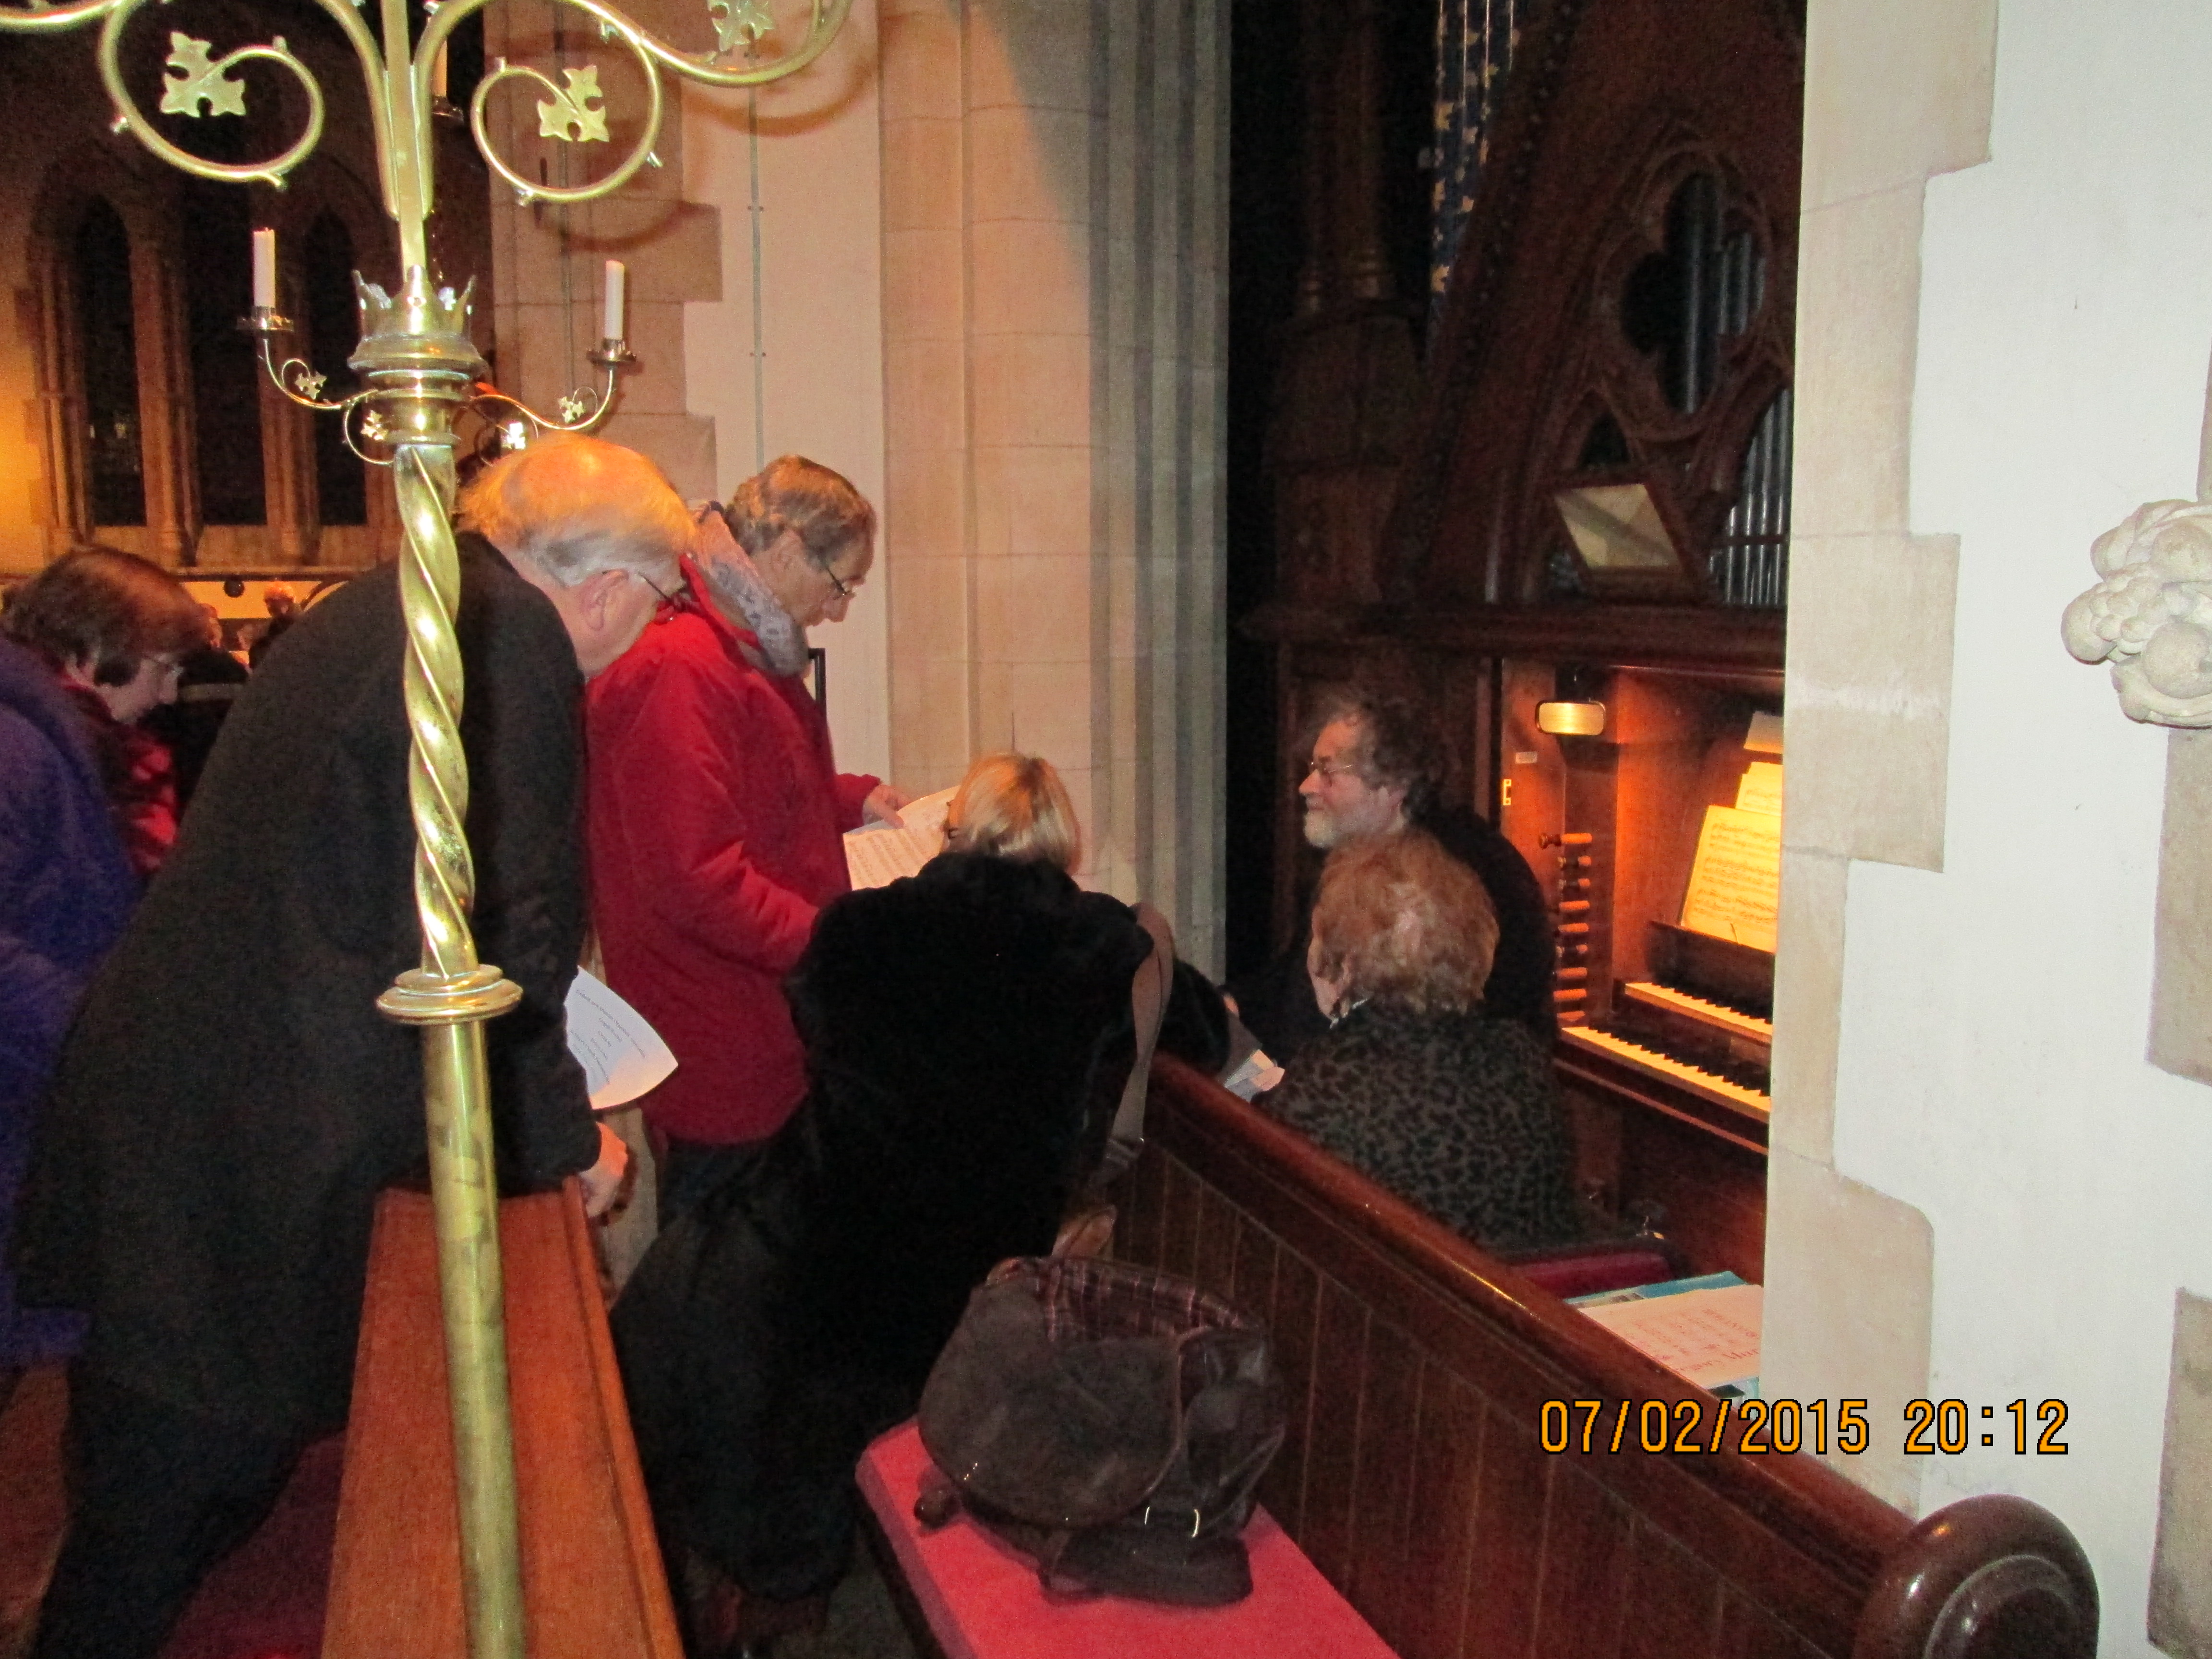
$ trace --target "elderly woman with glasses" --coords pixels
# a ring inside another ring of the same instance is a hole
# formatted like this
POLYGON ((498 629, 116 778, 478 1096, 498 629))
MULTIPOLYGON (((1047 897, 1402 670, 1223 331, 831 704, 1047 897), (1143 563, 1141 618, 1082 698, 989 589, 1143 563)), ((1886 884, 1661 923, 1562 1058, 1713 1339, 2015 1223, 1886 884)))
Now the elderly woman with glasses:
MULTIPOLYGON (((1065 1213, 1096 1172, 1136 1055, 1132 981, 1150 966, 1156 939, 1130 906, 1074 883, 1082 833, 1054 769, 1036 757, 1002 754, 976 763, 954 795, 949 848, 916 875, 831 902, 788 987, 813 1083, 804 1106, 771 1146, 661 1235, 616 1304, 613 1329, 665 1554, 694 1587, 732 1582, 744 1598, 733 1618, 696 1593, 688 1601, 694 1654, 718 1654, 775 1627, 838 1579, 854 1537, 854 1465, 871 1437, 914 1413, 922 1382, 974 1288, 1001 1258, 1049 1252, 1065 1213)), ((1158 1045, 1211 1071, 1226 1057, 1226 1013, 1200 976, 1176 973, 1164 996, 1158 1045)))
POLYGON ((786 455, 703 514, 682 588, 664 603, 638 645, 589 686, 589 843, 596 923, 608 981, 659 1031, 678 1060, 676 1072, 641 1103, 660 1156, 660 1198, 664 1217, 691 1204, 780 1129, 806 1092, 805 1057, 781 987, 811 939, 819 908, 850 887, 841 836, 868 817, 896 822, 905 797, 873 777, 838 773, 823 714, 805 684, 809 627, 842 619, 872 564, 875 512, 848 480, 817 462, 786 455))

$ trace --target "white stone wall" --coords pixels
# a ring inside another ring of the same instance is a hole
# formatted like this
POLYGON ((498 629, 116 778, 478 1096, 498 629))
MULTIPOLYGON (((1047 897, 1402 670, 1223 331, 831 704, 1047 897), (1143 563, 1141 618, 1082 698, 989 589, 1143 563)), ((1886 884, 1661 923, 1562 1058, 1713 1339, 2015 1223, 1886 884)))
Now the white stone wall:
POLYGON ((2123 720, 2103 672, 2072 663, 2058 643, 2059 611, 2090 580, 2088 543, 2142 501, 2195 493, 2212 324, 2212 112, 2201 85, 2212 58, 2212 11, 2188 0, 1814 0, 1808 81, 1796 572, 1790 617, 1790 784, 1765 1384, 1774 1395, 1878 1395, 1877 1449, 1898 1445, 1897 1391, 1997 1407, 1998 1446, 1905 1465, 1894 1455, 1843 1468, 1924 1512, 1972 1492, 2016 1491, 2053 1509, 2083 1540, 2100 1581, 2106 1654, 2149 1654, 2144 1627, 2176 1288, 2212 1289, 2212 1093, 2146 1062, 2166 738, 2123 720), (2002 1406, 2018 1397, 2069 1404, 2065 1458, 2014 1457, 2002 1406))

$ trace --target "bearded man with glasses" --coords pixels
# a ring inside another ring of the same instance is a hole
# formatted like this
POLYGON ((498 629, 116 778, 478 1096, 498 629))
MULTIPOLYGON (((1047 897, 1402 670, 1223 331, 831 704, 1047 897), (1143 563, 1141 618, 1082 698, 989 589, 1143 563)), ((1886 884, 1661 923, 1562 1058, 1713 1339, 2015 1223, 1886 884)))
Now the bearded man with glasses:
MULTIPOLYGON (((1443 754, 1431 713, 1406 700, 1359 688, 1328 693, 1322 701, 1305 774, 1299 783, 1304 839, 1323 852, 1358 838, 1399 834, 1410 827, 1425 830, 1480 879, 1497 914, 1500 936, 1480 1001, 1487 1011, 1522 1023, 1548 1046, 1555 1034, 1553 947, 1543 894, 1524 858, 1492 824, 1476 812, 1443 805, 1443 754)), ((1290 949, 1263 968, 1224 987, 1244 1022, 1277 1065, 1286 1064, 1303 1045, 1328 1028, 1307 972, 1310 908, 1290 949)))

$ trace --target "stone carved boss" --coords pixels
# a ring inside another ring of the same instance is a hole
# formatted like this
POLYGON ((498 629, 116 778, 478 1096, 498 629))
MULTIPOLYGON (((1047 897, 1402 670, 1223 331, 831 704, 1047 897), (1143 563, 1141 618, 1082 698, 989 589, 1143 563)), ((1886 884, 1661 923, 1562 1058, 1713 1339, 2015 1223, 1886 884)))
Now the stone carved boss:
POLYGON ((2069 604, 2063 620, 2063 637, 2069 652, 2085 663, 2109 662, 2122 710, 2132 720, 2176 727, 2212 728, 2212 501, 2165 501, 2145 505, 2093 544, 2092 561, 2102 580, 2069 604))

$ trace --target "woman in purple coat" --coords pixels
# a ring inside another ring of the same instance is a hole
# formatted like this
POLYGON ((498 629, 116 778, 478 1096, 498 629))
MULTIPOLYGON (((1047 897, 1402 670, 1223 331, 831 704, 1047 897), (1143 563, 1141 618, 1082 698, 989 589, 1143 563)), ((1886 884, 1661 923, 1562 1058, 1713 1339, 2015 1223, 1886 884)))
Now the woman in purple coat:
MULTIPOLYGON (((12 1237, 15 1200, 27 1156, 32 1117, 52 1060, 89 971, 119 933, 139 890, 108 802, 89 731, 43 659, 10 641, 0 638, 0 1250, 12 1237)), ((0 1399, 23 1367, 66 1357, 82 1328, 78 1316, 16 1308, 13 1269, 0 1265, 0 1399)))
POLYGON ((86 547, 65 555, 16 589, 0 618, 0 1401, 24 1367, 67 1357, 77 1346, 82 1319, 58 1310, 19 1309, 9 1255, 35 1109, 89 972, 115 940, 175 830, 167 752, 134 724, 143 713, 173 696, 179 656, 201 636, 202 614, 172 575, 131 554, 86 547))

